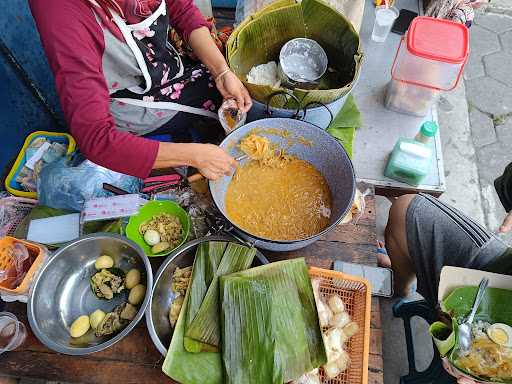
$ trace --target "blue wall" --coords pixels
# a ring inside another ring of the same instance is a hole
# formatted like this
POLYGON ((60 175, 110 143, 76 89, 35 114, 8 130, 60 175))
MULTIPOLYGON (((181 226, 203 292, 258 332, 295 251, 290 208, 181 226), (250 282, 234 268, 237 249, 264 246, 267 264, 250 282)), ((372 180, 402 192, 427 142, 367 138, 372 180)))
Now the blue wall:
POLYGON ((2 10, 0 14, 0 44, 3 43, 28 76, 29 80, 35 87, 28 85, 14 65, 9 61, 8 54, 0 50, 0 176, 6 166, 18 153, 26 136, 30 133, 37 130, 58 131, 62 130, 52 117, 49 111, 34 94, 34 88, 39 89, 50 109, 56 113, 63 127, 63 120, 55 90, 53 76, 50 71, 29 9, 27 0, 11 0, 2 2, 2 10))

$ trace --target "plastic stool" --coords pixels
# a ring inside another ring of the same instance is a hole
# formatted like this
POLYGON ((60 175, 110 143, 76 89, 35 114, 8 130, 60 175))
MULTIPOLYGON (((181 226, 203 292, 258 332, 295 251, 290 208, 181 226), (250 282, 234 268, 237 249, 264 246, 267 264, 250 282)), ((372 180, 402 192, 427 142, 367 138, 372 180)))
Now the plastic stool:
POLYGON ((404 324, 409 370, 408 374, 400 378, 400 384, 428 384, 432 383, 439 384, 452 384, 456 383, 456 379, 447 373, 443 367, 439 353, 437 348, 433 347, 434 351, 434 356, 428 368, 421 372, 417 370, 416 366, 413 340, 411 328, 411 321, 412 317, 417 316, 421 317, 430 325, 437 320, 437 312, 430 307, 425 300, 413 301, 400 300, 393 307, 393 316, 402 318, 404 324))

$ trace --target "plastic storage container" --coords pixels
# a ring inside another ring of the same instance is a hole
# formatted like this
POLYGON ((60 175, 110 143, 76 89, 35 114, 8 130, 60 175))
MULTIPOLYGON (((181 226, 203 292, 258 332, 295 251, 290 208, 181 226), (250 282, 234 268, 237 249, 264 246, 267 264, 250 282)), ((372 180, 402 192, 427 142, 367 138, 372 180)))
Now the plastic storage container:
POLYGON ((9 236, 6 236, 0 239, 0 270, 9 270, 13 268, 13 258, 7 249, 15 243, 22 243, 27 249, 30 256, 30 260, 33 260, 22 282, 16 287, 14 288, 6 286, 7 282, 0 284, 0 293, 4 300, 8 301, 5 295, 14 298, 28 295, 32 280, 44 262, 47 255, 47 249, 41 246, 24 240, 14 238, 9 236))
POLYGON ((5 352, 13 351, 21 345, 27 337, 27 333, 25 325, 20 321, 19 321, 15 315, 9 312, 0 312, 0 355, 5 352))
POLYGON ((26 162, 26 149, 36 138, 43 137, 52 142, 57 142, 67 144, 68 147, 67 154, 71 154, 76 149, 76 143, 72 136, 66 133, 51 132, 43 131, 35 131, 27 137, 21 150, 16 159, 16 160, 5 181, 6 190, 13 195, 27 198, 36 199, 37 197, 37 192, 32 192, 24 191, 16 180, 16 178, 26 162))
POLYGON ((469 37, 468 30, 464 25, 447 20, 424 17, 416 17, 412 22, 408 31, 401 41, 391 69, 392 79, 388 87, 385 104, 387 108, 400 112, 420 116, 425 116, 432 104, 436 99, 440 91, 449 91, 456 87, 461 76, 469 53, 469 37))

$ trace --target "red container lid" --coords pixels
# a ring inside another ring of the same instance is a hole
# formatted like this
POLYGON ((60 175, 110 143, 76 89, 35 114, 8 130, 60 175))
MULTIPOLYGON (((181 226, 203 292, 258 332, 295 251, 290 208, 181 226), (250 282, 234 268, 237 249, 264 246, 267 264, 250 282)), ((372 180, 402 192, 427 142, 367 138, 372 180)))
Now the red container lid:
POLYGON ((462 24, 447 20, 421 16, 414 18, 407 33, 407 48, 412 54, 432 60, 455 64, 464 63, 469 53, 469 37, 468 28, 462 24))

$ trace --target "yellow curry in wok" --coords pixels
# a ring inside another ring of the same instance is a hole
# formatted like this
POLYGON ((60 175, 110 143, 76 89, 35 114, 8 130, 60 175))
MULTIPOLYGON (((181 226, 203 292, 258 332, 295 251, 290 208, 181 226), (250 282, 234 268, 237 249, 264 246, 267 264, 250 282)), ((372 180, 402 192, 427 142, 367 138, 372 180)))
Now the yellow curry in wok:
POLYGON ((286 154, 284 150, 278 148, 265 137, 253 133, 244 138, 240 144, 240 148, 251 160, 237 169, 235 175, 228 186, 226 197, 226 208, 228 216, 234 224, 251 234, 262 238, 274 240, 300 240, 317 234, 327 227, 330 221, 331 209, 331 192, 325 179, 315 167, 308 162, 286 154))

